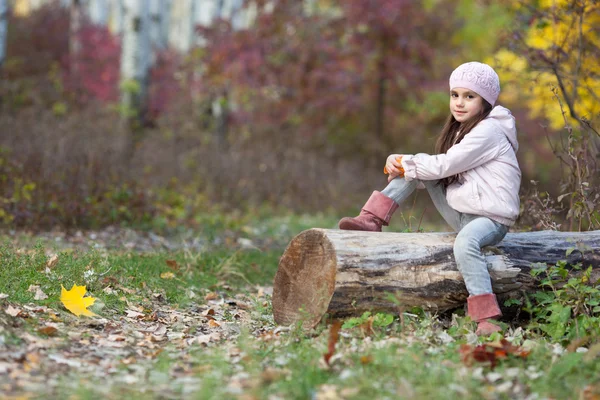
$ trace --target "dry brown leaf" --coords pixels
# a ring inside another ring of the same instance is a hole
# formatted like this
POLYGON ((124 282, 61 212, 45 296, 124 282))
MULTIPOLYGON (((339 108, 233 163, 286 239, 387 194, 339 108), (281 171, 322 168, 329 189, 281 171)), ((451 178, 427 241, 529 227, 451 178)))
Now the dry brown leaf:
POLYGON ((237 301, 233 302, 233 305, 243 310, 247 310, 251 309, 251 306, 244 302, 235 300, 237 301))
POLYGON ((34 284, 30 285, 27 291, 30 292, 35 293, 34 298, 36 300, 43 300, 48 298, 48 297, 41 289, 39 285, 32 285, 34 284))
POLYGON ((46 267, 51 269, 54 268, 57 264, 59 259, 58 255, 54 254, 49 259, 46 264, 46 267))
POLYGON ((5 313, 13 317, 16 317, 20 315, 22 311, 22 310, 12 306, 13 305, 9 305, 5 310, 5 313))
POLYGON ((208 292, 210 293, 206 294, 204 298, 206 301, 215 300, 219 298, 218 294, 213 292, 208 292))
POLYGON ((180 266, 178 264, 175 260, 167 260, 165 261, 168 267, 177 272, 178 271, 180 270, 180 266))
POLYGON ((496 366, 498 360, 507 358, 510 356, 515 356, 525 358, 529 355, 529 352, 524 350, 517 346, 513 345, 504 338, 497 342, 493 342, 475 346, 465 344, 461 345, 459 352, 463 363, 468 366, 472 365, 474 362, 489 363, 492 369, 496 366))
POLYGON ((285 376, 285 372, 281 370, 279 370, 269 367, 267 367, 261 374, 261 378, 264 384, 270 384, 276 381, 280 380, 285 376))
POLYGON ((39 285, 30 285, 28 289, 28 292, 33 292, 35 293, 34 298, 34 300, 44 300, 48 298, 48 297, 41 289, 39 285))
POLYGON ((201 313, 204 316, 214 316, 215 314, 215 313, 214 309, 211 308, 206 310, 201 313))
POLYGON ((129 309, 126 310, 127 314, 127 317, 132 318, 139 318, 144 317, 145 314, 141 312, 136 311, 129 309))
POLYGON ((599 356, 600 356, 600 343, 595 343, 597 344, 592 345, 583 357, 583 360, 587 362, 591 361, 595 358, 599 356))
POLYGON ((339 332, 341 328, 342 324, 340 320, 335 320, 332 324, 330 328, 328 346, 328 352, 324 355, 324 359, 328 366, 331 358, 335 352, 335 347, 339 339, 339 332))
POLYGON ((600 400, 600 385, 587 385, 583 390, 580 395, 580 399, 585 400, 600 400))
POLYGON ((373 361, 373 357, 370 355, 364 355, 360 357, 360 363, 364 365, 369 364, 373 361))
POLYGON ((25 357, 25 361, 23 365, 23 371, 28 372, 39 367, 40 363, 40 356, 38 353, 32 352, 28 353, 25 357))
POLYGON ((151 340, 154 342, 161 342, 166 340, 167 338, 167 336, 165 335, 158 335, 152 334, 151 336, 151 340))
POLYGON ((62 319, 54 313, 53 312, 49 312, 48 315, 50 319, 54 322, 62 322, 62 319))
POLYGON ((48 325, 38 329, 38 332, 41 334, 48 336, 54 336, 57 334, 58 330, 56 327, 50 326, 48 325))
POLYGON ((580 347, 584 346, 589 342, 591 338, 588 336, 583 336, 585 337, 575 339, 571 342, 569 344, 566 349, 569 352, 574 352, 580 347))
POLYGON ((116 291, 109 286, 108 286, 103 289, 103 292, 110 295, 118 293, 116 291))
POLYGON ((194 337, 188 340, 188 344, 190 345, 195 343, 207 345, 211 341, 212 337, 211 335, 207 334, 203 335, 202 335, 194 337))
POLYGON ((158 328, 153 331, 153 334, 158 336, 162 336, 166 334, 167 330, 167 327, 164 325, 159 325, 158 328))
POLYGON ((215 321, 211 319, 210 321, 209 319, 209 326, 212 328, 220 327, 220 324, 215 321))

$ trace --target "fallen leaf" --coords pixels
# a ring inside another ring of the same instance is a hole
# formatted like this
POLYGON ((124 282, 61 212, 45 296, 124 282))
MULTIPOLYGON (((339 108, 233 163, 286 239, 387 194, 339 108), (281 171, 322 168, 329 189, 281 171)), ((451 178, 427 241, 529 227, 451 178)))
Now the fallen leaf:
POLYGON ((505 339, 501 339, 500 341, 479 345, 474 347, 470 345, 466 344, 461 345, 459 352, 463 363, 468 366, 472 365, 474 362, 489 363, 492 369, 496 366, 498 360, 507 358, 512 355, 525 358, 529 355, 529 351, 524 350, 517 346, 513 345, 505 339))
POLYGON ((44 300, 48 298, 48 297, 41 289, 39 285, 30 285, 28 289, 29 292, 35 292, 34 299, 35 300, 44 300))
POLYGON ((86 286, 78 286, 74 284, 71 290, 67 291, 61 284, 61 295, 60 299, 65 308, 77 316, 85 315, 86 316, 98 316, 86 308, 93 305, 96 299, 92 297, 84 297, 86 290, 86 286))
POLYGON ((566 348, 568 352, 574 352, 580 347, 584 346, 588 344, 591 338, 592 337, 586 336, 582 337, 584 338, 578 338, 572 341, 566 348))
POLYGON ((127 317, 134 318, 143 317, 144 315, 144 313, 139 312, 132 310, 128 309, 126 310, 127 314, 127 317))
POLYGON ((596 343, 590 347, 588 351, 583 357, 584 361, 589 362, 591 362, 595 357, 600 356, 600 343, 596 343))
POLYGON ((61 355, 57 354, 50 354, 47 358, 53 361, 54 361, 59 364, 65 364, 75 368, 80 368, 83 364, 79 361, 66 358, 61 355))
POLYGON ((51 269, 55 267, 58 262, 59 258, 58 255, 54 254, 56 255, 52 255, 46 264, 46 267, 51 269))
POLYGON ((212 328, 220 327, 220 324, 215 321, 211 319, 210 321, 209 319, 209 326, 212 328))
POLYGON ((341 321, 337 320, 332 323, 330 329, 328 345, 328 353, 325 354, 324 357, 325 362, 329 365, 329 361, 335 352, 335 346, 339 339, 339 332, 342 326, 341 321))
POLYGON ((4 299, 9 297, 9 295, 4 293, 0 293, 0 299, 4 299))
POLYGON ((11 315, 9 316, 15 317, 19 316, 20 313, 21 315, 22 310, 9 305, 5 310, 6 314, 11 315))
POLYGON ((164 272, 160 274, 160 278, 165 279, 172 279, 176 276, 171 272, 164 272))
POLYGON ((38 369, 40 364, 40 356, 38 353, 32 352, 27 354, 26 354, 24 363, 23 364, 23 371, 28 372, 34 369, 38 369))
POLYGON ((178 264, 175 260, 167 260, 165 261, 168 267, 175 271, 179 271, 180 268, 178 264))
POLYGON ((360 363, 364 365, 369 364, 373 361, 373 357, 370 355, 364 355, 360 357, 360 363))
POLYGON ((108 286, 103 289, 103 292, 110 295, 118 293, 116 291, 109 286, 108 286))
POLYGON ((49 311, 48 315, 51 320, 55 322, 62 322, 62 319, 55 314, 56 313, 50 312, 49 311))
POLYGON ((218 299, 219 295, 213 292, 209 292, 209 293, 205 295, 205 300, 208 301, 218 299))
POLYGON ((38 328, 38 332, 44 335, 49 336, 54 336, 56 335, 58 331, 57 328, 56 328, 52 326, 46 326, 39 329, 38 328))
POLYGON ((204 316, 211 316, 215 315, 215 313, 214 309, 210 308, 211 309, 204 310, 201 314, 204 316))

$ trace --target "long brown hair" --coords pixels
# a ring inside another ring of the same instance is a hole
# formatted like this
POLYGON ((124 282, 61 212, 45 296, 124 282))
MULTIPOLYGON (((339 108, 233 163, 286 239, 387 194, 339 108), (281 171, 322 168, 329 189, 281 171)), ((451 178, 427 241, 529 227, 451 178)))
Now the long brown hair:
MULTIPOLYGON (((482 104, 483 106, 481 112, 463 123, 458 122, 451 113, 447 119, 443 128, 437 140, 435 148, 436 154, 445 154, 453 145, 461 142, 465 135, 469 133, 475 126, 489 115, 493 108, 491 104, 482 98, 482 104), (459 133, 457 138, 457 131, 459 133)), ((458 175, 455 175, 439 180, 446 187, 458 180, 458 175)))

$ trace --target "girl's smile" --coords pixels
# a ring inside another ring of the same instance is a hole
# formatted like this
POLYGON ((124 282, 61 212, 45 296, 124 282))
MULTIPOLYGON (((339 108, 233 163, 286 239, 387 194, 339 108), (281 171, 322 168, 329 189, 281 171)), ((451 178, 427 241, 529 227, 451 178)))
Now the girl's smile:
POLYGON ((483 107, 482 97, 469 89, 459 88, 454 88, 450 94, 450 109, 452 114, 456 120, 461 123, 477 115, 482 111, 483 107))

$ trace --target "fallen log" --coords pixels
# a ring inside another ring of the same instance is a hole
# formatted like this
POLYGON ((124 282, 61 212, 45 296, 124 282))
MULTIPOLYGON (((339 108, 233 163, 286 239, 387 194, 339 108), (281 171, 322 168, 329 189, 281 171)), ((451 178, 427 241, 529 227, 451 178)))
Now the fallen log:
MULTIPOLYGON (((315 326, 326 313, 333 317, 359 315, 368 310, 393 312, 414 306, 441 312, 464 305, 468 294, 463 279, 456 266, 453 255, 454 233, 381 233, 320 229, 309 229, 294 237, 282 255, 274 281, 272 304, 275 323, 287 325, 300 320, 306 328, 315 326)), ((565 259, 571 265, 581 262, 584 267, 593 266, 593 279, 600 279, 600 231, 578 232, 541 231, 537 232, 509 233, 499 245, 484 248, 494 291, 499 296, 499 302, 519 292, 536 290, 537 280, 529 274, 534 263, 552 264, 565 259)))

